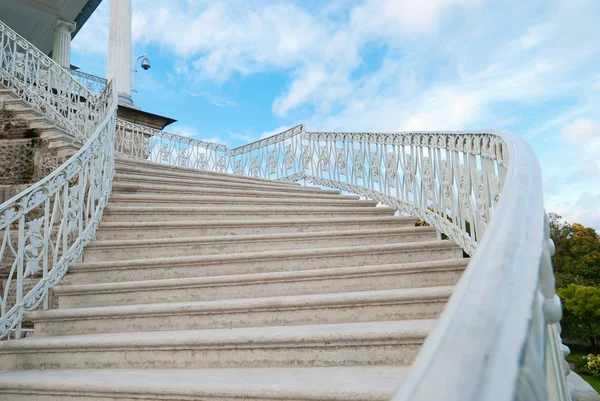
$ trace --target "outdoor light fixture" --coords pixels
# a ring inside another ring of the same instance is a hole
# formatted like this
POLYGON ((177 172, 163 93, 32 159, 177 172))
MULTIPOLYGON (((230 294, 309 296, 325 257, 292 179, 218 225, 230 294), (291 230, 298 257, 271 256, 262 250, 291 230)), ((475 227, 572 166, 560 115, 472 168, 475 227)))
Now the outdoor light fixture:
POLYGON ((134 77, 134 89, 131 91, 135 93, 135 99, 134 104, 137 103, 138 92, 137 85, 137 64, 140 59, 142 59, 141 65, 142 69, 147 70, 151 67, 149 59, 147 58, 147 54, 143 54, 139 56, 138 56, 134 63, 133 67, 134 77))

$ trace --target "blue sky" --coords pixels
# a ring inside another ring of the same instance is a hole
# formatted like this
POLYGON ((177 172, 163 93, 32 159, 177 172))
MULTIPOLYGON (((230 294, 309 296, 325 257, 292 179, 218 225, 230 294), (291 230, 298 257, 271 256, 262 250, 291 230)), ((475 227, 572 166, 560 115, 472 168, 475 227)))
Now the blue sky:
MULTIPOLYGON (((547 209, 600 230, 600 23, 600 0, 333 0, 329 1, 225 0, 133 0, 134 56, 147 52, 153 68, 139 73, 139 107, 179 120, 168 131, 236 146, 282 130, 303 122, 309 130, 366 131, 505 129, 522 136, 533 146, 542 166, 547 209)), ((105 76, 109 6, 109 0, 105 0, 73 41, 72 63, 95 75, 105 76)))

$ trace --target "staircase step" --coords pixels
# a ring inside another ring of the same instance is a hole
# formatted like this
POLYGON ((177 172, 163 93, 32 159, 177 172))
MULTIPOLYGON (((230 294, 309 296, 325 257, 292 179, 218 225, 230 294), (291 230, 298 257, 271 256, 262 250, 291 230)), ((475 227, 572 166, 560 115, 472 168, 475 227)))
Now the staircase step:
POLYGON ((207 183, 211 184, 236 185, 246 185, 271 187, 275 189, 281 188, 294 189, 305 189, 310 192, 320 189, 316 187, 302 186, 298 184, 271 180, 260 180, 234 175, 220 175, 216 176, 202 170, 198 170, 194 173, 185 173, 173 171, 169 172, 159 170, 130 168, 116 167, 115 181, 130 181, 153 184, 168 184, 172 185, 176 184, 186 186, 201 186, 207 183))
POLYGON ((94 241, 87 245, 84 251, 84 262, 116 260, 129 260, 147 258, 188 256, 201 255, 235 253, 291 249, 301 249, 334 247, 358 245, 367 245, 388 244, 436 239, 435 229, 431 227, 400 227, 394 228, 363 230, 349 230, 301 233, 284 233, 249 235, 234 235, 156 239, 140 240, 122 240, 94 241))
POLYGON ((270 179, 237 175, 233 175, 228 173, 178 166, 164 164, 127 158, 117 157, 115 165, 116 171, 126 173, 139 174, 147 176, 170 177, 188 177, 192 178, 200 176, 205 177, 210 177, 219 180, 229 180, 233 179, 257 183, 267 183, 271 184, 276 183, 291 186, 300 186, 301 184, 294 182, 281 181, 270 179))
POLYGON ((23 100, 16 98, 13 99, 7 100, 3 102, 4 109, 12 112, 14 116, 18 118, 31 117, 40 117, 44 114, 33 108, 29 105, 23 100))
POLYGON ((315 207, 264 207, 256 206, 234 207, 162 207, 158 206, 150 207, 122 206, 114 207, 109 204, 105 209, 102 221, 107 222, 177 221, 204 220, 234 220, 242 218, 249 219, 279 219, 287 217, 292 218, 320 218, 353 216, 392 216, 396 210, 388 207, 315 207))
POLYGON ((161 401, 194 401, 203 400, 224 401, 228 400, 247 401, 346 401, 350 400, 385 401, 390 399, 395 389, 404 382, 409 370, 408 366, 381 365, 376 366, 296 367, 208 369, 151 369, 139 370, 117 369, 89 370, 36 370, 7 372, 0 375, 0 401, 31 401, 34 393, 38 401, 78 401, 91 399, 102 401, 138 401, 142 399, 161 401))
POLYGON ((194 302, 150 304, 50 310, 30 313, 25 317, 34 323, 35 336, 57 336, 66 335, 207 329, 247 327, 255 327, 367 322, 374 321, 388 321, 437 318, 443 309, 454 287, 445 286, 410 289, 400 289, 377 291, 351 292, 334 294, 318 294, 194 302))
POLYGON ((54 127, 59 126, 56 122, 48 117, 44 116, 39 116, 35 115, 35 116, 23 118, 27 121, 30 128, 41 129, 43 129, 49 127, 54 127))
POLYGON ((349 217, 321 219, 284 219, 250 220, 243 218, 236 220, 214 221, 138 222, 107 222, 102 220, 96 233, 97 240, 158 239, 165 238, 175 238, 205 236, 265 234, 272 233, 292 233, 329 231, 333 229, 341 230, 391 228, 409 226, 414 226, 417 220, 412 217, 384 216, 386 217, 349 217))
MULTIPOLYGON (((162 195, 175 195, 180 196, 184 195, 225 196, 240 196, 240 190, 233 189, 214 186, 208 187, 182 187, 167 185, 127 184, 116 182, 113 185, 113 194, 139 194, 162 195)), ((292 189, 284 192, 277 190, 263 189, 258 190, 256 189, 247 189, 243 191, 243 195, 247 197, 273 197, 278 198, 287 197, 317 199, 340 199, 340 192, 336 190, 317 190, 310 192, 292 189)), ((345 199, 359 199, 359 197, 354 195, 345 195, 345 199)))
POLYGON ((0 100, 0 104, 4 110, 10 110, 8 111, 19 110, 30 110, 31 107, 26 101, 19 97, 14 97, 11 95, 7 96, 1 96, 0 100))
POLYGON ((144 194, 115 194, 110 197, 110 206, 129 206, 133 205, 147 207, 157 206, 164 207, 198 206, 207 207, 230 206, 244 206, 248 205, 255 206, 269 205, 278 206, 312 206, 316 207, 325 206, 368 207, 373 207, 377 205, 378 201, 368 200, 360 200, 353 198, 349 198, 340 195, 335 198, 316 199, 306 198, 297 198, 293 195, 278 197, 248 197, 243 193, 236 196, 225 196, 179 195, 171 194, 160 195, 144 194))
POLYGON ((30 338, 14 341, 0 342, 0 370, 59 369, 156 369, 259 367, 302 367, 410 364, 430 331, 435 326, 436 320, 421 319, 392 322, 377 322, 222 329, 101 334, 30 338))
POLYGON ((75 263, 69 267, 69 275, 65 278, 67 284, 77 284, 127 281, 226 275, 305 270, 357 266, 416 262, 462 258, 462 249, 449 241, 423 241, 414 243, 408 243, 296 250, 269 251, 246 253, 147 259, 75 263))
POLYGON ((237 275, 156 280, 93 284, 59 285, 53 289, 53 295, 56 299, 59 308, 70 308, 195 301, 206 301, 309 294, 325 294, 358 291, 368 291, 435 286, 447 286, 456 284, 470 260, 465 258, 429 262, 337 268, 237 275))
POLYGON ((201 185, 193 186, 171 185, 167 182, 163 183, 139 183, 135 181, 115 181, 113 185, 113 192, 118 193, 141 193, 164 194, 209 194, 237 193, 239 196, 241 190, 248 197, 248 191, 252 191, 260 196, 278 196, 295 194, 308 196, 329 195, 339 195, 341 191, 321 189, 314 187, 303 187, 299 186, 289 187, 277 187, 264 185, 246 184, 233 184, 225 185, 218 182, 206 182, 201 185))
POLYGON ((264 182, 257 182, 229 179, 231 180, 222 180, 210 178, 206 178, 201 176, 193 179, 184 179, 173 177, 159 177, 142 175, 124 174, 115 174, 115 183, 122 185, 144 185, 175 186, 183 188, 221 188, 234 189, 239 191, 250 190, 256 190, 277 191, 295 193, 301 192, 304 193, 313 193, 321 191, 318 187, 307 187, 287 185, 276 182, 272 183, 264 182))

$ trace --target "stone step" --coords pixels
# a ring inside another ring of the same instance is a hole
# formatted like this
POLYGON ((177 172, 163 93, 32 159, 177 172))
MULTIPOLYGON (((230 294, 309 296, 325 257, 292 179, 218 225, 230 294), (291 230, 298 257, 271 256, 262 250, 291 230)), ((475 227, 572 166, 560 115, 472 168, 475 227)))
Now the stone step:
POLYGON ((209 177, 199 176, 193 179, 183 179, 175 177, 163 177, 117 173, 115 176, 115 182, 124 185, 148 185, 171 186, 190 188, 222 188, 235 189, 241 191, 250 189, 291 192, 295 193, 300 192, 314 193, 322 190, 315 187, 306 187, 284 184, 276 182, 256 182, 231 179, 227 180, 222 180, 209 177))
POLYGON ((52 290, 59 308, 70 308, 195 301, 211 301, 215 300, 272 297, 290 295, 315 294, 327 294, 358 291, 368 291, 453 285, 457 283, 470 259, 465 258, 427 262, 421 262, 401 264, 335 268, 222 276, 202 277, 109 283, 69 285, 59 285, 52 290))
POLYGON ((41 116, 43 113, 31 107, 26 101, 19 97, 10 97, 8 98, 3 98, 1 101, 1 105, 4 110, 13 111, 27 111, 36 116, 41 116))
POLYGON ((291 326, 256 327, 246 328, 101 334, 30 338, 14 341, 0 341, 0 370, 59 369, 158 369, 260 367, 303 367, 411 364, 426 337, 436 324, 435 320, 421 319, 397 321, 291 326))
POLYGON ((186 256, 235 253, 292 249, 304 249, 364 245, 390 244, 406 242, 415 242, 436 239, 435 229, 431 227, 400 227, 394 228, 363 230, 350 230, 298 233, 284 233, 249 235, 235 235, 194 237, 139 240, 121 240, 93 241, 84 248, 84 261, 89 262, 115 260, 128 260, 148 258, 186 256))
POLYGON ((410 226, 414 226, 417 220, 413 217, 399 216, 386 216, 384 217, 355 217, 304 219, 284 219, 250 220, 243 218, 236 220, 214 221, 139 222, 107 222, 102 220, 96 233, 96 240, 158 239, 206 236, 282 233, 292 233, 329 231, 333 229, 340 230, 391 228, 410 226))
POLYGON ((56 122, 48 117, 44 116, 37 116, 33 115, 35 116, 28 117, 24 119, 28 122, 30 128, 41 129, 43 129, 49 127, 59 126, 56 122))
POLYGON ((49 310, 30 313, 25 317, 34 323, 35 336, 63 336, 67 335, 184 330, 249 327, 255 327, 370 322, 438 318, 454 288, 453 286, 419 288, 325 294, 317 294, 224 300, 149 304, 49 310))
POLYGON ((0 401, 79 401, 84 400, 113 401, 138 401, 142 400, 171 401, 196 401, 200 400, 223 401, 233 400, 240 401, 343 401, 353 400, 372 401, 388 401, 397 387, 403 383, 408 373, 409 367, 405 365, 376 365, 372 366, 298 367, 207 369, 113 369, 91 370, 86 369, 64 370, 39 370, 4 372, 0 376, 0 401))
POLYGON ((15 94, 9 90, 5 92, 0 92, 0 105, 4 108, 10 110, 11 108, 16 109, 18 108, 23 109, 30 109, 31 107, 26 101, 15 94))
POLYGON ((279 197, 247 197, 243 193, 236 196, 226 196, 179 195, 173 194, 155 195, 143 193, 141 194, 127 194, 122 193, 111 195, 110 206, 130 206, 132 205, 150 207, 150 206, 171 207, 194 206, 210 207, 225 206, 242 206, 246 205, 251 206, 267 205, 282 206, 313 206, 317 207, 324 206, 369 207, 376 206, 378 202, 371 200, 358 200, 353 197, 349 198, 341 195, 336 198, 298 198, 292 195, 279 197))
POLYGON ((259 183, 261 182, 270 183, 278 183, 293 186, 299 186, 299 183, 275 180, 253 177, 243 176, 214 171, 186 167, 176 166, 128 158, 117 157, 115 165, 117 171, 137 173, 144 175, 164 177, 195 177, 199 176, 208 177, 212 177, 218 180, 223 179, 232 179, 248 181, 259 183))
POLYGON ((199 182, 207 181, 212 182, 235 183, 274 186, 274 187, 303 188, 300 184, 282 181, 259 179, 250 177, 218 173, 214 173, 210 171, 197 169, 185 169, 190 171, 184 171, 169 169, 156 169, 157 164, 150 166, 141 167, 126 165, 121 165, 116 163, 116 175, 119 179, 136 178, 143 178, 145 182, 156 182, 160 183, 167 182, 180 182, 184 185, 198 185, 199 182))
POLYGON ((28 107, 22 105, 17 103, 11 105, 7 105, 6 109, 12 112, 15 118, 27 120, 33 118, 40 118, 45 121, 49 121, 44 115, 44 114, 34 108, 28 107))
POLYGON ((390 216, 395 213, 395 209, 387 207, 293 207, 263 207, 257 206, 235 207, 146 207, 126 206, 114 207, 109 204, 105 209, 102 219, 106 222, 144 222, 206 220, 213 220, 220 221, 224 220, 251 219, 311 218, 323 218, 353 216, 390 216))
POLYGON ((330 268, 418 262, 462 258, 462 249, 449 241, 423 241, 414 243, 408 243, 312 249, 254 252, 248 253, 162 258, 116 261, 88 262, 72 264, 69 268, 69 275, 64 279, 66 284, 77 284, 131 281, 212 276, 320 269, 330 268))
POLYGON ((158 195, 159 194, 173 194, 182 195, 186 194, 203 195, 229 195, 238 196, 242 194, 246 196, 274 197, 289 196, 317 197, 330 196, 339 196, 340 191, 336 190, 322 190, 317 188, 303 187, 287 187, 275 188, 275 187, 240 184, 235 187, 220 185, 217 183, 195 187, 191 186, 183 186, 160 184, 152 184, 129 182, 117 182, 113 183, 113 193, 146 193, 158 195))

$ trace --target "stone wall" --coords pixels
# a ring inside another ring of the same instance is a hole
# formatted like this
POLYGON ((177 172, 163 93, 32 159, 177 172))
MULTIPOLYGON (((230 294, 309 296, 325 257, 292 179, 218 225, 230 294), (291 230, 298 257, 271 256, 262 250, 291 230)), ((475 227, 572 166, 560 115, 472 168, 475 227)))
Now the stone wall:
POLYGON ((34 180, 35 174, 35 168, 34 159, 39 139, 35 138, 33 139, 8 139, 0 140, 0 185, 14 185, 30 183, 34 180))
POLYGON ((48 175, 58 167, 67 159, 63 156, 59 156, 56 150, 50 148, 48 141, 40 137, 40 129, 30 129, 26 119, 16 118, 14 111, 0 110, 0 203, 15 195, 33 183, 48 175))

